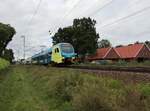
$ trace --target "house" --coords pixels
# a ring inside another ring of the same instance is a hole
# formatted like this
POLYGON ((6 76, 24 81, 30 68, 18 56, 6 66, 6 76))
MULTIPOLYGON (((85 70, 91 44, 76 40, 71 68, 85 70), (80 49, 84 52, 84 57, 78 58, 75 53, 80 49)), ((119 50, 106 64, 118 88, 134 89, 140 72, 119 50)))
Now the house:
POLYGON ((128 60, 145 60, 150 59, 150 50, 146 44, 134 44, 126 46, 125 46, 114 48, 114 49, 119 56, 119 58, 117 59, 128 60))
POLYGON ((120 56, 117 51, 113 48, 111 48, 111 51, 110 49, 104 57, 105 60, 116 60, 120 59, 120 56))
POLYGON ((104 58, 112 48, 110 47, 108 48, 100 48, 96 50, 96 54, 91 56, 89 56, 88 55, 87 60, 91 61, 96 60, 104 60, 104 58))
POLYGON ((136 60, 140 61, 145 60, 150 60, 150 51, 149 47, 145 44, 137 43, 139 44, 131 44, 127 46, 122 46, 114 48, 108 47, 110 48, 101 48, 97 49, 96 54, 91 56, 89 56, 88 55, 87 60, 91 61, 100 60, 136 60))

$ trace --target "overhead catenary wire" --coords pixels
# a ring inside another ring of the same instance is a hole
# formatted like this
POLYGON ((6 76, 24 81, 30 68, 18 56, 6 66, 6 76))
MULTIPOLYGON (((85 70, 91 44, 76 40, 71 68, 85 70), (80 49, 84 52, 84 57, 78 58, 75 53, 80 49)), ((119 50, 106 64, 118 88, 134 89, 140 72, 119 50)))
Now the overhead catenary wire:
POLYGON ((145 11, 149 10, 150 9, 150 5, 149 7, 146 7, 142 9, 128 15, 118 19, 112 22, 107 24, 100 27, 98 28, 106 28, 107 27, 118 23, 129 18, 137 15, 144 12, 145 11))
MULTIPOLYGON (((99 8, 95 11, 88 16, 93 16, 104 9, 105 8, 114 2, 114 0, 112 0, 110 1, 102 6, 102 7, 99 8)), ((80 2, 81 1, 78 1, 73 8, 64 15, 61 20, 61 25, 62 23, 62 22, 64 19, 65 18, 70 15, 71 12, 77 7, 80 2)), ((55 28, 55 30, 56 30, 56 29, 55 28)))
MULTIPOLYGON (((27 24, 27 30, 26 28, 25 32, 24 36, 23 34, 24 38, 26 38, 27 41, 27 36, 25 36, 29 34, 29 28, 32 23, 33 20, 36 15, 37 14, 41 4, 42 0, 39 0, 39 1, 30 19, 26 24, 27 24)), ((23 53, 26 53, 26 43, 25 41, 24 46, 25 47, 24 50, 25 52, 23 53)), ((24 56, 24 58, 25 58, 25 57, 24 56)))
POLYGON ((34 12, 33 13, 33 14, 30 20, 29 20, 28 24, 29 26, 32 22, 34 18, 38 12, 39 9, 42 1, 43 0, 39 0, 39 2, 34 12))
MULTIPOLYGON (((79 1, 67 12, 66 12, 64 16, 62 16, 60 21, 59 22, 60 24, 64 24, 62 23, 64 19, 72 13, 72 12, 78 5, 81 1, 79 1)), ((101 7, 96 10, 95 12, 90 15, 91 16, 96 15, 94 14, 99 12, 97 11, 100 11, 112 3, 114 0, 111 0, 111 1, 107 3, 101 7)), ((52 28, 54 29, 54 31, 58 28, 56 27, 52 28)))
MULTIPOLYGON (((70 14, 78 5, 81 1, 79 0, 71 9, 64 14, 65 15, 59 18, 62 19, 57 22, 60 24, 64 24, 62 23, 65 18, 70 15, 70 14)), ((53 27, 54 32, 57 28, 58 27, 53 27)))
MULTIPOLYGON (((148 8, 149 7, 145 8, 136 12, 129 15, 116 20, 113 22, 107 24, 99 28, 105 28, 106 27, 120 22, 131 17, 143 12, 144 11, 149 9, 150 7, 148 8)), ((70 15, 71 12, 72 14, 72 12, 78 5, 78 4, 80 1, 76 3, 71 9, 72 10, 67 11, 65 15, 62 17, 61 18, 61 24, 64 19, 66 17, 70 15)), ((32 16, 30 21, 29 24, 30 25, 31 24, 33 20, 35 15, 37 14, 42 0, 40 0, 38 5, 37 6, 36 10, 34 12, 33 16, 32 16)), ((95 12, 90 15, 92 16, 99 12, 104 8, 109 5, 110 5, 110 2, 111 4, 113 0, 111 1, 103 6, 103 7, 100 8, 95 11, 93 11, 95 12)), ((56 26, 54 29, 57 30, 55 28, 57 28, 56 26)))
POLYGON ((93 16, 101 11, 103 11, 101 10, 105 8, 114 2, 114 0, 111 0, 111 1, 105 4, 101 7, 99 8, 91 14, 89 15, 92 16, 93 16))
POLYGON ((24 35, 28 35, 29 31, 29 28, 32 23, 32 22, 34 18, 37 14, 39 10, 40 6, 42 2, 42 0, 39 0, 39 1, 31 17, 31 18, 27 23, 27 28, 25 32, 26 34, 24 35))

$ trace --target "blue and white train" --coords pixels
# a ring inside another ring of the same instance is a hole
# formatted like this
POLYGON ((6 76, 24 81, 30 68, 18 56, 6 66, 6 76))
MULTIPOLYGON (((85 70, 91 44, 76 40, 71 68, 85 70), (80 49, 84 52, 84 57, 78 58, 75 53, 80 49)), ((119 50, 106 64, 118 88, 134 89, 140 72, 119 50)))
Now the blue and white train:
POLYGON ((76 54, 73 47, 70 43, 59 43, 53 46, 54 47, 49 48, 46 50, 34 55, 34 56, 31 57, 31 60, 33 64, 42 64, 44 65, 53 64, 51 63, 56 64, 70 64, 74 62, 76 55, 76 54))

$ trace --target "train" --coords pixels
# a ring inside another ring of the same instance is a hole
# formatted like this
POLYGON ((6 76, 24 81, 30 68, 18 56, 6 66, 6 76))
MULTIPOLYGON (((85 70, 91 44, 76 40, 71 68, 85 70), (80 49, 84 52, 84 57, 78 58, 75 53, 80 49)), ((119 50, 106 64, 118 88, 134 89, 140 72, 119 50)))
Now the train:
POLYGON ((59 43, 53 46, 52 47, 40 52, 41 53, 36 54, 31 57, 31 63, 34 64, 40 64, 44 65, 53 64, 68 64, 66 65, 74 63, 75 59, 77 54, 76 54, 73 46, 69 43, 59 43))

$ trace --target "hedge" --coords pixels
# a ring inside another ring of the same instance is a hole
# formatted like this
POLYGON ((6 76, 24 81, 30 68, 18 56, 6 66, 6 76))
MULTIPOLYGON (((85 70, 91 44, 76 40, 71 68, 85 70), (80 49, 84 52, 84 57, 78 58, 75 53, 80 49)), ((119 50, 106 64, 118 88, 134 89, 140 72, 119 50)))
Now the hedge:
POLYGON ((4 59, 0 58, 0 70, 4 69, 8 67, 10 63, 4 59))

